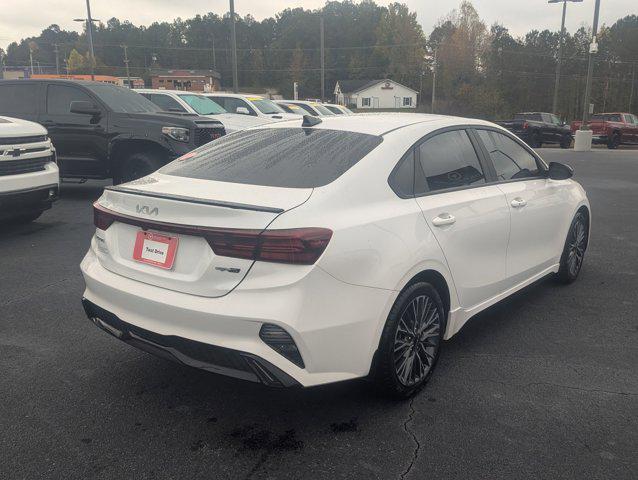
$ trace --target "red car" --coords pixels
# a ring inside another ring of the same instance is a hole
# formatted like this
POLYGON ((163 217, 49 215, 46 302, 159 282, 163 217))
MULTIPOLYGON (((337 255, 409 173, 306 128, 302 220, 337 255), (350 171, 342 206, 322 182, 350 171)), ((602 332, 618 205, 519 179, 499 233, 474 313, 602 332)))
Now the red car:
MULTIPOLYGON (((592 115, 589 123, 590 127, 593 132, 593 144, 606 144, 609 149, 615 149, 622 145, 638 145, 638 116, 628 113, 601 113, 592 115)), ((582 123, 581 121, 575 121, 571 123, 572 134, 579 130, 582 123)))

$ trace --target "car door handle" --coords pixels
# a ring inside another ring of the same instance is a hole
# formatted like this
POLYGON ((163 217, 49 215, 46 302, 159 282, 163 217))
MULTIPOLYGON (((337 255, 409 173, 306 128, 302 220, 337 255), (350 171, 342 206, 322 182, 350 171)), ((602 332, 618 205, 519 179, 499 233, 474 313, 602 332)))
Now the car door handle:
POLYGON ((447 213, 443 213, 433 219, 432 221, 433 225, 439 227, 453 224, 456 222, 456 218, 454 216, 447 213))
POLYGON ((523 207, 527 205, 527 201, 520 197, 516 197, 518 198, 514 198, 511 202, 511 206, 515 208, 519 208, 523 207))

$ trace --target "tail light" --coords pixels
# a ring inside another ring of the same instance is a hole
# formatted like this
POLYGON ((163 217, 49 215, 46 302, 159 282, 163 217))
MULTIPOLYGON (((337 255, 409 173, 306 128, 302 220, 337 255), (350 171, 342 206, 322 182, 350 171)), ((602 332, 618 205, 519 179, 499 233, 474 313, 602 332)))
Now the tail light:
POLYGON ((260 261, 307 265, 314 264, 322 254, 330 241, 333 232, 325 228, 300 228, 273 230, 241 229, 232 229, 181 225, 149 220, 118 213, 102 207, 96 202, 94 206, 94 223, 97 229, 106 230, 116 221, 140 227, 145 230, 150 229, 187 235, 204 237, 216 255, 260 261))
POLYGON ((522 126, 523 129, 527 129, 529 126, 528 122, 524 122, 522 126))

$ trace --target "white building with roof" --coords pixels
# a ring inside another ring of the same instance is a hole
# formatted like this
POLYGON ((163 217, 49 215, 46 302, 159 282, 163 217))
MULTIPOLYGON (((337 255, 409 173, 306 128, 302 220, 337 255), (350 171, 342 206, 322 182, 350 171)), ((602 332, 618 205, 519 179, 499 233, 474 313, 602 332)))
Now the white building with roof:
POLYGON ((416 109, 418 92, 408 87, 390 79, 378 79, 376 80, 338 80, 335 86, 334 93, 335 102, 341 105, 350 106, 360 109, 416 109))

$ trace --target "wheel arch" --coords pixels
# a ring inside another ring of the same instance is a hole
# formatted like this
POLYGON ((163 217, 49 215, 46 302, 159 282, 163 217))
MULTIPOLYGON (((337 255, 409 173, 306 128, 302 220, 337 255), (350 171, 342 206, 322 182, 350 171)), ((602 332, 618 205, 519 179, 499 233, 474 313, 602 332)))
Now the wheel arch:
POLYGON ((155 154, 160 155, 166 159, 169 157, 169 152, 166 148, 154 141, 143 139, 116 139, 111 143, 110 150, 111 169, 114 173, 124 158, 129 155, 140 152, 151 152, 155 154))

